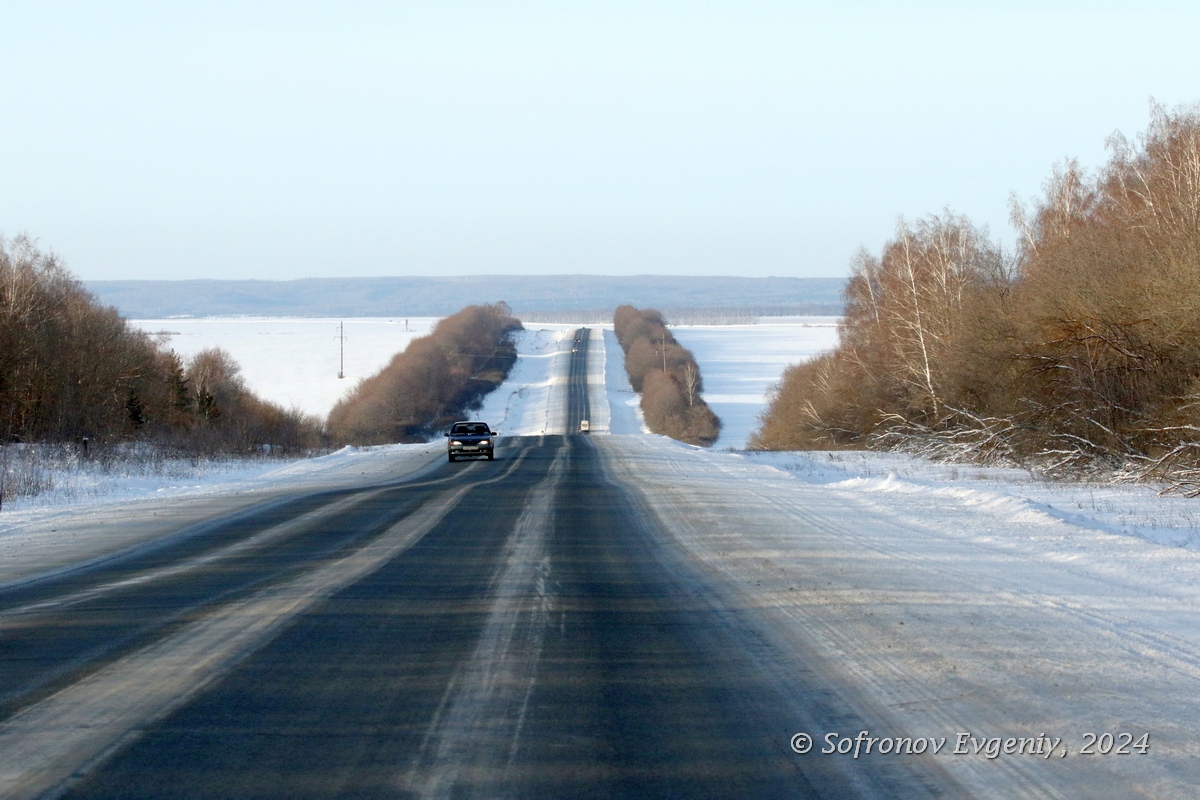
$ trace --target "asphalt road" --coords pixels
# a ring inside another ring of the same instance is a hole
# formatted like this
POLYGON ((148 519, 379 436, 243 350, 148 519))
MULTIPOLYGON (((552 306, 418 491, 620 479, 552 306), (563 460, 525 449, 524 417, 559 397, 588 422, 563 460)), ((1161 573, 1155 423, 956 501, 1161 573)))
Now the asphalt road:
MULTIPOLYGON (((694 565, 632 488, 612 479, 600 436, 503 438, 496 460, 439 465, 409 481, 298 496, 194 526, 156 544, 0 591, 0 797, 182 797, 962 797, 930 760, 797 756, 788 744, 796 730, 860 730, 866 704, 793 642, 783 643, 755 609, 694 565)), ((585 340, 570 368, 570 431, 586 416, 585 340)))
POLYGON ((567 421, 566 432, 580 432, 582 421, 590 419, 590 409, 587 376, 587 358, 590 339, 590 328, 581 328, 576 331, 573 338, 572 353, 568 368, 567 397, 567 421))

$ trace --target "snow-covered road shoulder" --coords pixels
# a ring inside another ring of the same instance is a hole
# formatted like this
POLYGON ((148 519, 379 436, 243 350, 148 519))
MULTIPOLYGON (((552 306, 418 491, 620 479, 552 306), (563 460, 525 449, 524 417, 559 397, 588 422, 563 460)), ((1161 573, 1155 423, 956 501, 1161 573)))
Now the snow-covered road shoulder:
POLYGON ((608 364, 608 339, 611 334, 597 326, 584 326, 569 324, 548 324, 513 334, 519 357, 504 384, 486 397, 482 406, 473 416, 487 422, 506 437, 567 434, 567 372, 576 330, 583 326, 591 328, 588 356, 588 377, 591 432, 608 433, 610 426, 610 403, 611 389, 606 382, 611 368, 608 364))
POLYGON ((815 451, 811 452, 744 452, 741 457, 776 468, 801 481, 866 493, 936 497, 946 502, 990 508, 996 515, 1065 522, 1074 527, 1124 536, 1133 536, 1159 544, 1200 550, 1200 505, 1193 499, 1161 493, 1162 485, 1103 482, 1057 482, 1044 480, 1022 469, 938 463, 900 453, 815 451))
POLYGON ((946 755, 939 763, 984 797, 1191 797, 1200 780, 1200 748, 1193 723, 1200 713, 1200 553, 1081 525, 1000 491, 922 484, 915 475, 869 474, 853 461, 784 471, 736 454, 703 452, 657 437, 610 437, 602 442, 615 475, 642 489, 646 502, 698 562, 742 591, 740 601, 763 609, 800 648, 825 654, 828 668, 849 677, 878 704, 874 735, 1009 737, 1061 736, 1070 756, 1048 759, 1026 756, 946 755), (1149 733, 1148 753, 1081 755, 1088 736, 1149 733))
POLYGON ((506 436, 556 434, 565 434, 567 365, 571 354, 571 334, 575 327, 555 326, 519 331, 513 334, 518 354, 518 358, 504 383, 485 398, 481 409, 470 416, 485 421, 506 436))

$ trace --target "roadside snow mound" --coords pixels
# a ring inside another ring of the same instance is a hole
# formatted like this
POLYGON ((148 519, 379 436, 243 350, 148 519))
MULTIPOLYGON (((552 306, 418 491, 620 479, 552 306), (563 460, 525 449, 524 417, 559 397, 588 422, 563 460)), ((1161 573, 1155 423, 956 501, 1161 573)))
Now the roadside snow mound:
POLYGON ((778 453, 748 452, 730 456, 772 467, 800 481, 865 496, 880 495, 928 498, 930 509, 951 506, 984 510, 996 518, 1024 524, 1060 524, 1120 536, 1135 536, 1157 544, 1200 550, 1200 508, 1186 498, 1158 495, 1159 486, 1148 485, 1045 482, 1019 469, 935 463, 902 454, 866 452, 813 452, 778 453))

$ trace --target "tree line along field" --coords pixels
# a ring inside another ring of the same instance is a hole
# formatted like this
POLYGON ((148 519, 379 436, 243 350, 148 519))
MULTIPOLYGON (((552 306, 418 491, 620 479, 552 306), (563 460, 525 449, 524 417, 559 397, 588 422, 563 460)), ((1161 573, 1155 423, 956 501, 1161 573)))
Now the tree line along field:
POLYGON ((79 442, 85 439, 94 444, 139 438, 193 453, 246 451, 266 442, 284 451, 300 451, 320 444, 320 421, 260 399, 247 389, 237 364, 221 349, 205 349, 185 362, 146 333, 133 327, 113 308, 101 305, 64 267, 56 254, 41 252, 29 238, 21 236, 10 241, 0 240, 0 434, 3 442, 79 442))
POLYGON ((523 328, 504 303, 472 305, 438 322, 429 336, 417 338, 378 373, 359 382, 330 412, 326 429, 335 442, 363 445, 425 441, 482 404, 482 399, 504 381, 518 356, 510 334, 523 328))
POLYGON ((667 327, 663 315, 655 309, 640 310, 628 305, 620 305, 613 316, 614 332, 624 354, 624 363, 631 387, 641 395, 640 404, 647 427, 653 432, 695 445, 712 446, 720 434, 720 421, 702 398, 703 383, 700 369, 692 352, 681 346, 667 327))
POLYGON ((1155 105, 1147 131, 1132 141, 1116 134, 1110 141, 1111 158, 1095 175, 1087 175, 1073 159, 1055 167, 1040 198, 1029 209, 1013 201, 1013 219, 1021 235, 1018 251, 1007 254, 966 218, 948 212, 898 226, 896 236, 878 256, 862 251, 853 261, 838 347, 810 362, 787 369, 751 446, 761 449, 907 447, 935 455, 1032 465, 1051 475, 1079 474, 1094 470, 1169 478, 1181 492, 1200 493, 1200 162, 1200 107, 1169 110, 1155 105))

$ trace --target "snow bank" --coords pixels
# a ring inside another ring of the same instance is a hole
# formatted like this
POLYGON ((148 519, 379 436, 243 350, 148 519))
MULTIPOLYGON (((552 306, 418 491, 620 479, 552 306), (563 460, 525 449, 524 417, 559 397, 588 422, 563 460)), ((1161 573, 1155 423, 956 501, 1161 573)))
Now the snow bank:
POLYGON ((1200 505, 1194 499, 1159 495, 1162 485, 1058 482, 1044 481, 1021 469, 935 463, 898 453, 816 452, 742 453, 742 458, 780 470, 801 481, 868 495, 907 495, 937 505, 971 506, 1030 521, 1060 522, 1108 534, 1140 538, 1156 544, 1200 550, 1200 505))
POLYGON ((633 390, 624 367, 624 355, 613 331, 606 327, 603 331, 603 342, 606 352, 606 358, 604 374, 604 387, 610 415, 610 431, 614 434, 626 434, 649 433, 649 428, 645 425, 640 403, 640 396, 633 390))

